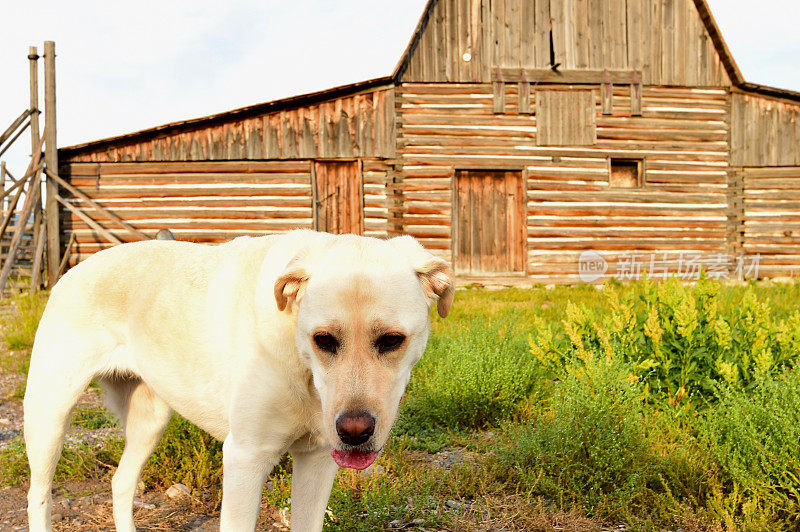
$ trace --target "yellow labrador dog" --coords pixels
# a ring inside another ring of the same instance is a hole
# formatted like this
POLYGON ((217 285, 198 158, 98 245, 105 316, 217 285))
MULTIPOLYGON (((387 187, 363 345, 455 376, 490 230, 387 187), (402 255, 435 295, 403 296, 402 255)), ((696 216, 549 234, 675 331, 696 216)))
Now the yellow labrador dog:
POLYGON ((127 244, 98 253, 68 272, 53 290, 36 335, 24 403, 24 432, 31 471, 28 510, 31 531, 51 530, 51 483, 73 406, 90 381, 96 378, 105 386, 110 404, 124 422, 126 445, 112 482, 114 520, 118 531, 133 531, 132 502, 142 468, 158 441, 173 409, 224 443, 221 529, 229 532, 255 529, 264 479, 287 451, 293 455, 292 526, 295 531, 320 530, 337 466, 362 469, 372 464, 386 443, 412 368, 424 352, 429 334, 429 306, 436 301, 440 316, 446 316, 453 301, 454 281, 450 267, 408 236, 388 240, 297 231, 283 235, 237 239, 217 247, 165 240, 127 244))

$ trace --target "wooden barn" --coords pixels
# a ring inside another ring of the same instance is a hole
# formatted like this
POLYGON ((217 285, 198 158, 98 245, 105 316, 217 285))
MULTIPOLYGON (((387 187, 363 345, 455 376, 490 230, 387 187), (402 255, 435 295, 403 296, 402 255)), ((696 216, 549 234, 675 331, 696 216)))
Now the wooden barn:
POLYGON ((405 52, 391 76, 59 149, 59 173, 68 183, 61 214, 60 246, 74 264, 102 248, 170 228, 178 239, 215 243, 241 235, 261 235, 300 227, 384 237, 408 233, 454 264, 460 281, 508 284, 576 282, 587 251, 602 259, 603 272, 621 277, 637 268, 677 273, 691 262, 726 276, 757 256, 760 276, 791 276, 800 270, 800 93, 746 83, 727 47, 705 0, 430 0, 405 52), (104 208, 81 210, 89 198, 104 208), (126 231, 112 219, 118 216, 134 229, 126 231))

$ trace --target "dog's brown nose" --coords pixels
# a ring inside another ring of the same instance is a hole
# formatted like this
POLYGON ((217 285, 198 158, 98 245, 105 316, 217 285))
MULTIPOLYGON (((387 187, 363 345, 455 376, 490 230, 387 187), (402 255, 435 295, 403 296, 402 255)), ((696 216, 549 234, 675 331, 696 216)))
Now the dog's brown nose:
POLYGON ((375 426, 375 418, 367 412, 346 412, 338 417, 336 421, 336 426, 337 432, 340 438, 345 444, 353 446, 363 444, 372 436, 375 426))

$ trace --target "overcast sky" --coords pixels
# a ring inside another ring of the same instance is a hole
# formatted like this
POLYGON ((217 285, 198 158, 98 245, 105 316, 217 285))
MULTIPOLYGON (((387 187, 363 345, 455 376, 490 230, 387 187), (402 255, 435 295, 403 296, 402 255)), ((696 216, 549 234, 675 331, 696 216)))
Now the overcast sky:
MULTIPOLYGON (((65 146, 280 98, 390 74, 405 48, 425 4, 425 0, 138 0, 132 3, 103 0, 0 0, 3 26, 0 36, 0 131, 28 106, 28 45, 38 46, 41 55, 44 40, 55 40, 57 55, 58 145, 65 146)), ((748 81, 800 91, 800 32, 797 27, 795 0, 761 0, 755 10, 752 0, 710 0, 711 7, 733 54, 748 81)), ((31 145, 28 139, 3 156, 17 176, 24 171, 31 145)))

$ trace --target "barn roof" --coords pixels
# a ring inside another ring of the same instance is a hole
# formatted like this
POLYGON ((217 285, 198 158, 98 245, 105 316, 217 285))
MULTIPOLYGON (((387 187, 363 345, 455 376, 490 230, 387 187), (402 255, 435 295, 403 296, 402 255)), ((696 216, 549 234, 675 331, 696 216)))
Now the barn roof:
MULTIPOLYGON (((325 90, 257 104, 199 118, 173 122, 127 134, 121 135, 61 148, 60 152, 67 156, 77 152, 101 148, 106 145, 141 140, 232 120, 251 117, 274 111, 308 105, 399 82, 407 68, 433 10, 439 0, 428 0, 414 32, 392 75, 335 87, 325 90)), ((747 82, 732 55, 706 0, 693 0, 718 54, 734 86, 742 91, 800 102, 800 92, 747 82)))

